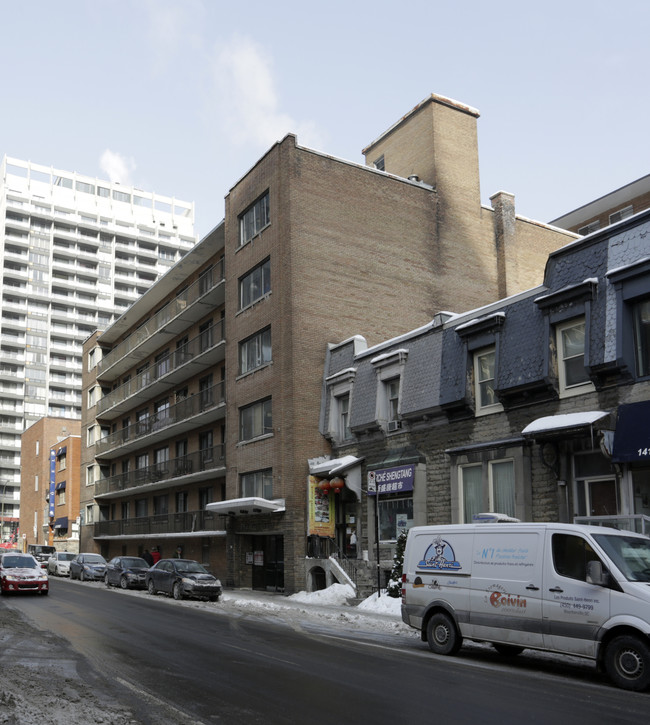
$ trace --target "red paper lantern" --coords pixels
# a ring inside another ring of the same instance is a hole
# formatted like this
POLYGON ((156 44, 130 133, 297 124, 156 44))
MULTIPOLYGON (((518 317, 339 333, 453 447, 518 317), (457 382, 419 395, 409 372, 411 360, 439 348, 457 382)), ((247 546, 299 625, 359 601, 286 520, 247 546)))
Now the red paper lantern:
POLYGON ((340 493, 346 482, 342 478, 337 476, 331 480, 330 484, 332 488, 336 494, 340 493))
POLYGON ((331 488, 330 480, 324 479, 319 483, 318 487, 323 493, 328 494, 331 488))

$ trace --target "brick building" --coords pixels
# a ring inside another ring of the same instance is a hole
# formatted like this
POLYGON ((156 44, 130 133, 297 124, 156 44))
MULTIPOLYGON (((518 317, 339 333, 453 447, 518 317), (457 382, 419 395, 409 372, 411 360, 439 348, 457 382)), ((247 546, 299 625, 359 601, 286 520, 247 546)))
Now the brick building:
POLYGON ((428 322, 438 309, 460 305, 473 307, 539 282, 546 255, 576 236, 515 216, 513 196, 497 193, 490 209, 479 203, 476 111, 449 99, 431 95, 366 149, 365 167, 299 146, 292 134, 273 146, 227 194, 225 219, 107 330, 87 340, 84 350, 83 430, 86 479, 82 540, 106 554, 139 553, 148 543, 171 555, 179 543, 187 554, 214 567, 228 584, 291 591, 304 586, 307 516, 305 496, 308 456, 329 454, 329 444, 319 432, 323 351, 328 340, 342 339, 362 328, 373 342, 428 322))
POLYGON ((80 435, 81 424, 79 420, 45 417, 33 423, 21 436, 21 488, 20 533, 24 547, 30 544, 54 545, 57 549, 78 552, 79 543, 80 473, 81 440, 80 435))
POLYGON ((332 524, 325 540, 315 540, 306 573, 313 587, 328 578, 344 578, 339 561, 327 558, 333 548, 352 557, 347 574, 363 588, 372 584, 377 555, 384 572, 390 568, 398 534, 414 525, 470 522, 479 513, 495 512, 526 521, 614 520, 617 527, 650 531, 650 270, 650 211, 646 210, 549 254, 543 284, 466 313, 439 315, 429 324, 370 348, 360 336, 329 347, 325 368, 321 430, 333 447, 332 458, 311 457, 309 502, 313 510, 324 509, 332 524), (352 533, 360 551, 349 551, 352 533))

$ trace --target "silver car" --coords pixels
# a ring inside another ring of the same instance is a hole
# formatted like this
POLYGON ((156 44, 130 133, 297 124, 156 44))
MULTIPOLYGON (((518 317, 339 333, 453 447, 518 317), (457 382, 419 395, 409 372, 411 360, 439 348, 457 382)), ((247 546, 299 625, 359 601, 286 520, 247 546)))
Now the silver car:
POLYGON ((70 572, 70 561, 74 558, 75 554, 72 552, 56 552, 50 556, 47 562, 47 572, 52 575, 59 576, 69 576, 70 572))

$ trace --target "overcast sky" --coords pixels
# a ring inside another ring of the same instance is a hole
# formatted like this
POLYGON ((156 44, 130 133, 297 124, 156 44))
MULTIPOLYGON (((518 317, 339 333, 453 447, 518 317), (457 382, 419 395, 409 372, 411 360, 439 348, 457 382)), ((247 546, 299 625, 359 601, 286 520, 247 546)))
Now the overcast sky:
POLYGON ((287 0, 231 2, 215 0, 19 0, 0 2, 4 88, 0 108, 0 153, 61 169, 119 181, 196 203, 196 232, 202 236, 223 218, 224 196, 266 150, 289 131, 297 134, 299 144, 362 164, 361 149, 433 91, 477 108, 482 201, 500 189, 515 193, 517 213, 545 222, 650 172, 648 145, 650 42, 650 4, 645 0, 568 0, 533 3, 522 0, 373 0, 316 2, 287 0))

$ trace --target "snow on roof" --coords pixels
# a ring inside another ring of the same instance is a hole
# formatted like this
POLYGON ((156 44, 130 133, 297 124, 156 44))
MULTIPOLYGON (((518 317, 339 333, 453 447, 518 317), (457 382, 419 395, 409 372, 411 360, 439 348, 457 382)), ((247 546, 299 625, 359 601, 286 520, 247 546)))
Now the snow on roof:
POLYGON ((598 420, 608 415, 608 412, 598 411, 589 411, 585 412, 565 414, 541 417, 532 422, 523 429, 522 434, 527 435, 538 433, 543 431, 556 430, 566 428, 573 428, 582 426, 591 425, 598 420))

